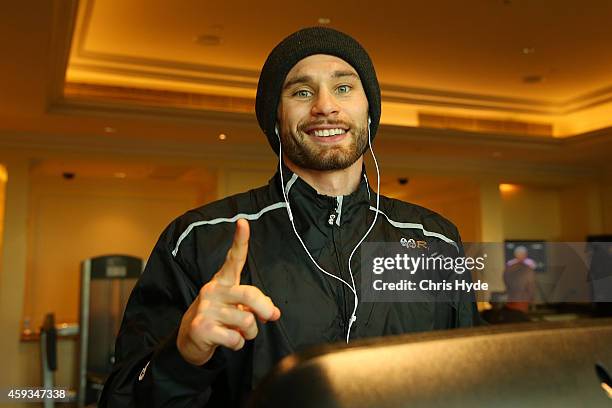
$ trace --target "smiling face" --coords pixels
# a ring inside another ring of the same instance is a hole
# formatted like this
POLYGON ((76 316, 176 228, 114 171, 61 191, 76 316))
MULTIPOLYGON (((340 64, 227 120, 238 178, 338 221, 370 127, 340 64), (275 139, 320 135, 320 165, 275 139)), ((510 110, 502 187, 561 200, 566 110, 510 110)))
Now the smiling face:
POLYGON ((300 168, 325 171, 345 169, 355 163, 364 153, 368 144, 367 128, 368 112, 368 101, 357 73, 349 64, 340 58, 328 55, 318 54, 301 59, 288 73, 283 86, 277 114, 278 125, 284 154, 289 161, 300 168))

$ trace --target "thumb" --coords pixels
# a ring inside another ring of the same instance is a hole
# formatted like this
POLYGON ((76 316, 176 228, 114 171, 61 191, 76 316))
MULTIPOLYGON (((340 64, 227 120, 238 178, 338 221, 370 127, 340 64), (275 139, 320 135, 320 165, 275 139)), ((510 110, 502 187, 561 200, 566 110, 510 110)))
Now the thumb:
POLYGON ((232 245, 227 253, 226 259, 221 269, 217 272, 216 277, 221 284, 228 286, 238 285, 240 282, 240 275, 246 261, 248 250, 248 244, 250 233, 248 221, 244 219, 239 219, 236 224, 236 228, 232 245))

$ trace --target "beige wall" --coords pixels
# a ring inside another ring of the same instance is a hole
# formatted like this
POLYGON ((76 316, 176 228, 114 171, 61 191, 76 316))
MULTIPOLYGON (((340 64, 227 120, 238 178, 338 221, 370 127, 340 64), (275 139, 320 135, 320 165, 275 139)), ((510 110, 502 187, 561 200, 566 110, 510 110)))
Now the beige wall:
MULTIPOLYGON (((29 167, 29 161, 16 157, 2 159, 8 174, 5 193, 3 237, 2 242, 2 263, 0 271, 0 327, 2 332, 0 336, 0 348, 3 353, 3 368, 0 372, 0 388, 32 384, 33 379, 29 373, 36 372, 38 357, 37 350, 20 342, 21 329, 20 325, 25 285, 27 242, 28 175, 29 167)), ((38 381, 38 377, 33 381, 38 381)))
POLYGON ((513 192, 502 193, 502 204, 504 239, 538 239, 556 241, 561 240, 561 192, 556 188, 519 185, 513 192))
POLYGON ((595 183, 587 182, 567 187, 560 192, 561 196, 561 223, 562 237, 564 241, 581 241, 585 240, 587 235, 602 233, 604 229, 603 220, 601 196, 601 189, 599 185, 595 183))
POLYGON ((272 168, 268 169, 254 169, 248 170, 237 168, 227 168, 220 172, 219 171, 218 184, 218 196, 219 198, 247 191, 254 188, 266 185, 272 176, 274 171, 272 168))
POLYGON ((584 241, 587 235, 595 234, 610 233, 612 226, 607 226, 604 221, 610 210, 612 196, 606 196, 606 192, 612 188, 604 182, 585 181, 562 186, 518 185, 516 191, 502 193, 504 239, 540 239, 552 241, 584 241))
POLYGON ((30 195, 30 230, 28 246, 28 268, 23 316, 30 321, 33 328, 39 328, 45 313, 55 312, 57 322, 78 322, 78 296, 80 284, 80 262, 85 259, 106 254, 125 254, 139 257, 146 260, 160 233, 173 219, 197 205, 199 186, 192 184, 155 180, 101 179, 81 179, 65 180, 60 177, 39 177, 32 180, 30 195))
POLYGON ((480 223, 480 211, 478 201, 479 198, 477 189, 469 189, 462 192, 453 192, 451 195, 444 191, 439 191, 434 195, 430 195, 413 200, 414 203, 430 209, 442 215, 454 223, 457 227, 464 242, 472 242, 480 239, 480 233, 479 229, 480 223))

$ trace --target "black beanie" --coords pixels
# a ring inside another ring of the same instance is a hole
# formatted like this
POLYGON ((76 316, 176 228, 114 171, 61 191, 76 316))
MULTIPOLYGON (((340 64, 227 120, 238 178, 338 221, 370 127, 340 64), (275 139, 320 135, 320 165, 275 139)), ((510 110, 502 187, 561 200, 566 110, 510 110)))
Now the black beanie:
POLYGON ((278 155, 279 145, 275 130, 277 118, 277 109, 283 84, 288 73, 298 62, 306 57, 317 54, 326 54, 341 58, 353 67, 358 73, 369 104, 370 128, 372 141, 378 128, 381 112, 381 99, 380 90, 374 67, 365 49, 353 38, 343 33, 333 29, 324 27, 311 27, 303 29, 292 34, 283 40, 272 50, 262 68, 258 84, 255 108, 258 122, 274 151, 278 155))

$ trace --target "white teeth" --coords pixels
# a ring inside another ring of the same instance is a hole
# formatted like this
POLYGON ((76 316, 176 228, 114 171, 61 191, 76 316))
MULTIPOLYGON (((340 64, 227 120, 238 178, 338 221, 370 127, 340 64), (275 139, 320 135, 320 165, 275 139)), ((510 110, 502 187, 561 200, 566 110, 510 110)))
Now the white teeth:
POLYGON ((343 129, 338 128, 334 129, 314 130, 314 135, 318 137, 325 137, 337 135, 342 134, 346 132, 344 129, 343 129))

